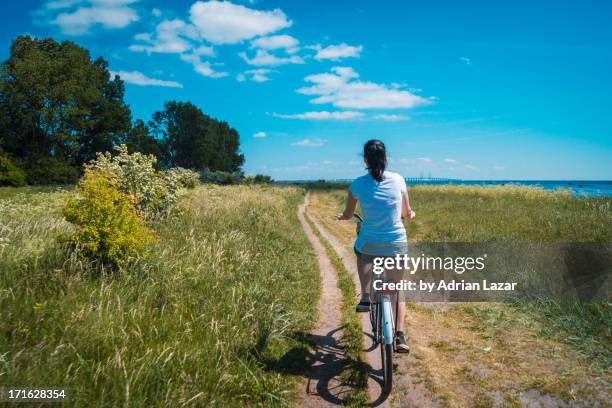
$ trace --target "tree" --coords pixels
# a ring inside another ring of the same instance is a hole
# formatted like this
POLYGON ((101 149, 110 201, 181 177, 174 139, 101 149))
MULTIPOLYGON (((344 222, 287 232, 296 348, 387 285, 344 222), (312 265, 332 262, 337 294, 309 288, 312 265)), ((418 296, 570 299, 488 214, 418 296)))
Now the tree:
POLYGON ((9 59, 4 63, 0 72, 0 127, 2 148, 13 156, 23 160, 26 167, 31 166, 42 158, 52 157, 57 161, 80 167, 85 162, 94 157, 96 152, 109 150, 130 127, 131 115, 129 108, 124 102, 124 84, 118 76, 111 80, 107 62, 102 58, 91 61, 89 51, 70 41, 57 42, 52 39, 35 39, 28 36, 20 36, 13 41, 9 59))
POLYGON ((151 134, 149 128, 145 122, 139 119, 138 119, 126 134, 121 143, 127 146, 129 152, 138 152, 149 155, 155 156, 160 162, 163 158, 163 150, 164 146, 154 137, 151 134))
POLYGON ((169 101, 164 104, 164 109, 154 113, 150 125, 151 130, 164 146, 163 164, 168 167, 182 167, 197 170, 205 170, 233 172, 239 171, 244 161, 244 156, 239 153, 239 133, 225 122, 219 121, 206 115, 196 106, 189 102, 183 102, 169 101))

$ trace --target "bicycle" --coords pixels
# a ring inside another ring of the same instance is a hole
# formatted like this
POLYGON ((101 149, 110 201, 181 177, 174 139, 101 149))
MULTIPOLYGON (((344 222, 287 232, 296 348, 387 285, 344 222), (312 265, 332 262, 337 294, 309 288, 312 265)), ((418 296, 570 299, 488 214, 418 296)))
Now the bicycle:
MULTIPOLYGON (((396 291, 386 291, 382 290, 377 295, 372 298, 370 310, 370 321, 372 325, 372 329, 374 341, 374 347, 380 346, 383 380, 383 392, 388 395, 391 391, 392 387, 393 370, 394 336, 396 328, 392 311, 391 296, 396 291)), ((357 221, 356 231, 359 234, 363 220, 358 214, 353 214, 357 221)), ((396 301, 396 306, 395 315, 398 313, 396 301)))

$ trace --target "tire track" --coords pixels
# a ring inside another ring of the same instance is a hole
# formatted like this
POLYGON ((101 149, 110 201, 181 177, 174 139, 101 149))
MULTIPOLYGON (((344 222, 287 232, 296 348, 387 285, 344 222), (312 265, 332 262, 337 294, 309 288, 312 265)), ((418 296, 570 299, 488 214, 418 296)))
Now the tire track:
POLYGON ((344 354, 344 348, 341 342, 342 337, 340 315, 340 305, 342 301, 342 296, 337 284, 337 277, 336 272, 321 243, 312 230, 306 219, 305 210, 309 202, 309 195, 307 194, 303 203, 298 207, 298 217, 316 255, 321 277, 321 292, 318 302, 318 315, 317 328, 308 336, 314 349, 309 358, 311 364, 307 374, 307 380, 299 399, 299 407, 322 407, 343 405, 353 389, 342 380, 341 374, 349 363, 344 354))

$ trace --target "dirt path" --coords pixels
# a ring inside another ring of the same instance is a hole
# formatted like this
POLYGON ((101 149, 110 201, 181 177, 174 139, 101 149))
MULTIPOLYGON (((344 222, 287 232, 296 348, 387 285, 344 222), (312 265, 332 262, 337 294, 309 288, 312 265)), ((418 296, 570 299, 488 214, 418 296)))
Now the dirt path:
POLYGON ((325 249, 308 224, 305 212, 309 199, 308 194, 303 204, 299 206, 298 216, 305 233, 313 248, 317 257, 321 278, 321 293, 318 304, 318 315, 317 328, 311 333, 310 338, 314 351, 310 358, 312 362, 298 407, 322 407, 343 405, 352 389, 341 379, 341 375, 348 363, 345 357, 341 339, 340 305, 342 300, 341 293, 338 287, 336 272, 326 254, 325 249))

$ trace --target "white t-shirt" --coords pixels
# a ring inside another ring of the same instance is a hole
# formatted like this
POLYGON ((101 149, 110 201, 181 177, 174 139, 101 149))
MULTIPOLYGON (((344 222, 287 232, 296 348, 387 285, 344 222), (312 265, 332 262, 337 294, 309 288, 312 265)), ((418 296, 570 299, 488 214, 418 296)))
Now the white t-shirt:
POLYGON ((405 180, 397 173, 387 171, 383 172, 383 179, 380 183, 373 179, 369 173, 354 180, 349 187, 349 191, 359 201, 363 214, 364 221, 354 247, 360 252, 373 255, 390 255, 397 252, 398 247, 406 247, 407 237, 405 229, 401 219, 402 201, 402 196, 406 188, 405 180), (390 254, 380 252, 392 252, 390 254))

